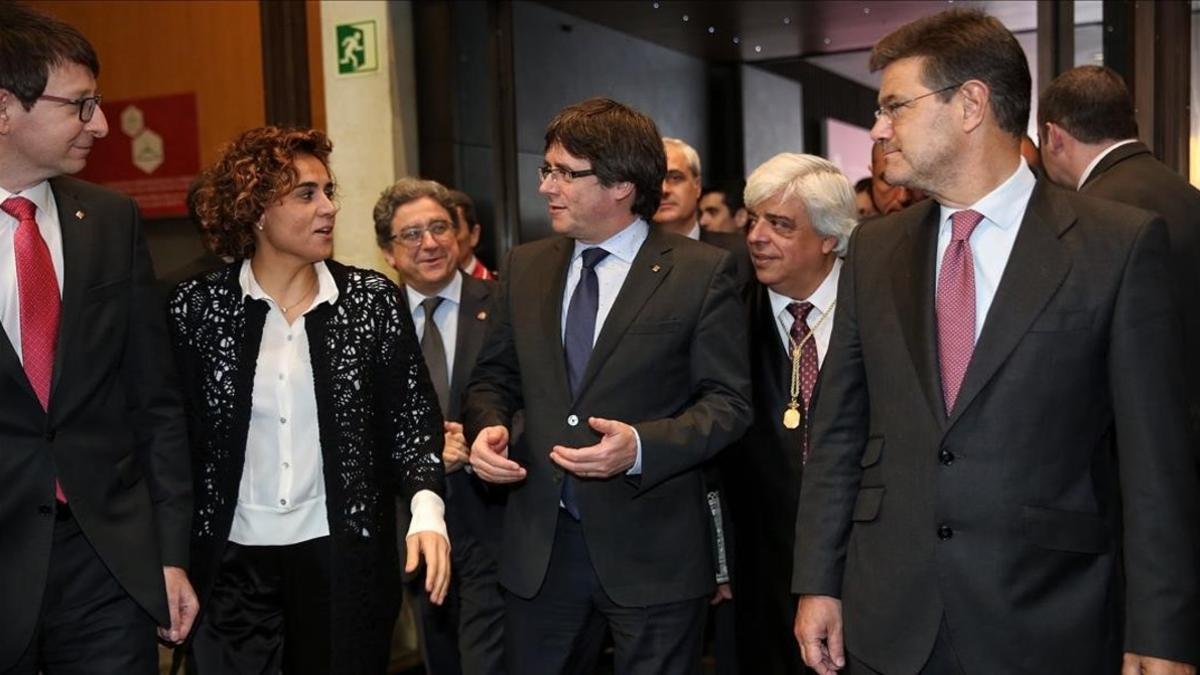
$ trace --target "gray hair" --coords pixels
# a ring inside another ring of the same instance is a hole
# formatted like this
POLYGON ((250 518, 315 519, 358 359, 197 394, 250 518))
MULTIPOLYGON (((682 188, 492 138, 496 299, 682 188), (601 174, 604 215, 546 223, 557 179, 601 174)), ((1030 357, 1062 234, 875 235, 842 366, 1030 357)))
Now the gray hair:
POLYGON ((700 158, 696 150, 690 145, 681 139, 669 137, 663 137, 664 146, 672 146, 682 151, 690 169, 694 176, 698 179, 701 177, 701 163, 700 158))
POLYGON ((794 197, 800 199, 817 233, 823 236, 835 237, 838 243, 833 252, 842 257, 845 253, 851 233, 858 224, 854 190, 848 180, 836 165, 820 157, 808 154, 782 153, 773 157, 755 169, 748 178, 744 194, 745 205, 752 210, 762 203, 778 196, 785 200, 794 197))
POLYGON ((400 179, 393 185, 383 190, 373 209, 373 217, 377 243, 381 249, 387 249, 392 241, 391 223, 396 211, 400 207, 423 198, 430 198, 447 210, 452 225, 456 223, 454 203, 449 190, 436 181, 407 177, 400 179))

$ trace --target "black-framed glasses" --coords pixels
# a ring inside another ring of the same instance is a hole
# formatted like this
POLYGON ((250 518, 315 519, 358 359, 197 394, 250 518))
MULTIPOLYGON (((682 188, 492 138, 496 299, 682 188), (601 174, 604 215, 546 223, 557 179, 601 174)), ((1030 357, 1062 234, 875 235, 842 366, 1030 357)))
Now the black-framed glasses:
POLYGON ((407 247, 414 248, 419 247, 427 231, 435 240, 445 242, 454 234, 455 225, 446 220, 435 220, 424 226, 414 226, 401 229, 399 233, 392 235, 391 241, 398 241, 407 247))
POLYGON ((902 101, 883 104, 874 112, 875 119, 878 120, 885 117, 890 121, 894 121, 896 116, 900 110, 924 98, 938 94, 961 87, 964 83, 961 82, 956 84, 951 85, 902 101))
POLYGON ((74 99, 70 99, 63 97, 42 94, 38 99, 65 104, 74 105, 78 107, 78 113, 80 121, 86 123, 92 119, 96 110, 100 106, 103 97, 99 95, 87 96, 74 99))
POLYGON ((573 170, 543 165, 538 168, 539 182, 543 182, 550 178, 553 182, 563 184, 568 184, 576 179, 595 175, 595 169, 589 169, 573 170))

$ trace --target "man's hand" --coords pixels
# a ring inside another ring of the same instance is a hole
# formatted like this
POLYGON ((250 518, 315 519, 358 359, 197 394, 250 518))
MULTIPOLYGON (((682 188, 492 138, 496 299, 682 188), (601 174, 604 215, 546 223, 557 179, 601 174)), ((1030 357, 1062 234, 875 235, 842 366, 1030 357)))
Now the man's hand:
POLYGON ((420 559, 424 557, 426 568, 425 589, 434 605, 442 605, 448 591, 451 573, 451 566, 449 554, 450 548, 449 542, 439 533, 428 531, 414 532, 406 538, 406 561, 405 572, 410 574, 415 571, 420 563, 420 559))
POLYGON ((1197 671, 1194 665, 1125 652, 1124 654, 1121 675, 1195 675, 1197 671))
POLYGON ((587 420, 591 428, 604 435, 597 444, 581 448, 574 448, 558 445, 553 447, 550 456, 553 461, 564 469, 581 478, 607 478, 627 471, 635 464, 637 449, 636 434, 631 426, 619 421, 591 417, 587 420))
POLYGON ((845 666, 843 642, 842 609, 841 600, 829 596, 801 595, 799 602, 794 627, 794 634, 799 644, 804 662, 819 675, 832 675, 845 666))
POLYGON ((463 431, 463 427, 461 423, 446 421, 444 425, 444 448, 442 457, 446 473, 451 473, 460 469, 470 461, 468 449, 463 431))
POLYGON ((190 632, 199 607, 197 597, 188 579, 186 571, 181 567, 164 566, 163 569, 171 626, 158 628, 158 635, 163 641, 175 644, 183 642, 190 632))
POLYGON ((469 455, 469 460, 476 474, 485 481, 492 483, 511 483, 523 480, 526 476, 526 470, 514 461, 508 458, 508 443, 509 437, 507 428, 498 425, 484 428, 479 433, 472 445, 469 455))
POLYGON ((726 601, 733 599, 730 583, 717 584, 718 585, 714 594, 710 601, 710 605, 714 606, 726 601))

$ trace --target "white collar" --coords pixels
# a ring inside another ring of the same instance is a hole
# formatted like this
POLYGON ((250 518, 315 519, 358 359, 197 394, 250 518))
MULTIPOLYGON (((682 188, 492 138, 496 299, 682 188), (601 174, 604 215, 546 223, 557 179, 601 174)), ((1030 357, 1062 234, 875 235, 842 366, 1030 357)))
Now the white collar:
POLYGON ((1023 215, 1028 198, 1036 185, 1036 178, 1022 156, 1015 172, 998 187, 965 209, 959 209, 941 205, 941 227, 946 227, 952 215, 962 210, 972 210, 978 212, 987 220, 1001 229, 1006 229, 1018 225, 1023 215))
POLYGON ((698 221, 696 221, 686 235, 689 238, 693 240, 699 240, 701 232, 701 229, 698 221))
POLYGON ((588 248, 603 248, 611 255, 626 263, 631 264, 648 235, 649 227, 644 219, 638 217, 629 225, 606 240, 594 246, 575 240, 575 247, 572 256, 572 262, 588 248))
POLYGON ((452 278, 445 286, 432 296, 425 295, 406 284, 405 289, 410 308, 414 310, 426 299, 430 297, 440 297, 455 304, 460 304, 461 294, 463 284, 462 275, 457 269, 452 278))
MULTIPOLYGON (((313 264, 317 277, 318 288, 316 296, 304 314, 324 302, 335 303, 339 295, 336 284, 324 261, 319 261, 313 264)), ((278 304, 261 287, 254 276, 251 266, 251 262, 248 258, 243 260, 239 275, 239 284, 243 292, 243 296, 258 300, 264 300, 274 305, 278 304)))
POLYGON ((1128 139, 1116 142, 1106 148, 1096 155, 1092 160, 1085 168, 1080 177, 1076 187, 1077 191, 1081 189, 1097 165, 1114 150, 1122 146, 1132 144, 1139 141, 1135 138, 1133 139, 1128 139))
POLYGON ((791 298, 768 288, 768 294, 774 315, 778 317, 786 313, 790 316, 787 306, 793 302, 810 302, 821 316, 832 310, 837 297, 837 290, 840 273, 843 262, 841 258, 835 258, 834 263, 828 274, 818 287, 808 298, 800 299, 791 298))
POLYGON ((25 198, 34 203, 38 210, 43 213, 47 213, 51 204, 52 196, 52 192, 48 181, 43 180, 31 187, 18 193, 11 193, 0 186, 0 203, 2 203, 12 196, 19 196, 25 198))

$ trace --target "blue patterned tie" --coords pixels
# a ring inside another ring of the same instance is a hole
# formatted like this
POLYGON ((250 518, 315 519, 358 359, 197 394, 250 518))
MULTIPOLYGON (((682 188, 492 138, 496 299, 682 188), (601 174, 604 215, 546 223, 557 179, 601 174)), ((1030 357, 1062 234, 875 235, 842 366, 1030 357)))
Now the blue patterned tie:
MULTIPOLYGON (((593 347, 598 306, 598 278, 593 267, 610 253, 602 248, 588 248, 581 253, 582 266, 580 279, 571 297, 568 307, 564 339, 564 349, 567 368, 568 382, 573 400, 577 398, 593 347)), ((573 475, 568 473, 564 476, 561 495, 563 506, 574 519, 580 520, 580 513, 575 493, 573 475)))

